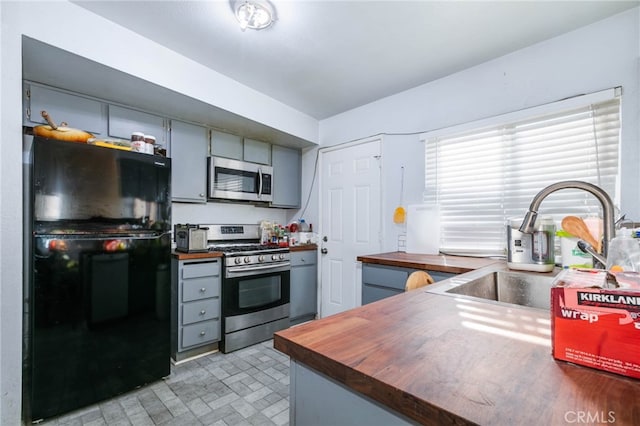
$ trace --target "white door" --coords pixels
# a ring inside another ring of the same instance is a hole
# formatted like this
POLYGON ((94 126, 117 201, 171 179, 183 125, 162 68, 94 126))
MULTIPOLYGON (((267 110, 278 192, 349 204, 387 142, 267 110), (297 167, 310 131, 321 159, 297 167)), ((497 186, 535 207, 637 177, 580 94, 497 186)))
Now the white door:
POLYGON ((320 233, 321 259, 321 295, 320 316, 325 317, 361 305, 361 268, 356 259, 358 255, 379 253, 381 248, 381 197, 380 139, 320 151, 320 233))

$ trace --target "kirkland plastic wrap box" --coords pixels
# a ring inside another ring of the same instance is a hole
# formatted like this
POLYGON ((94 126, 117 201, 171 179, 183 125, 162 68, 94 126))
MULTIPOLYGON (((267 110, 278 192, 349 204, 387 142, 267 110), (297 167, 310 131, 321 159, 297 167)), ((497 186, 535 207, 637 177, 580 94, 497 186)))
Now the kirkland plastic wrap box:
POLYGON ((587 269, 565 269, 555 278, 551 293, 551 311, 552 353, 554 358, 635 378, 640 378, 640 273, 632 272, 623 272, 609 273, 603 270, 587 269))

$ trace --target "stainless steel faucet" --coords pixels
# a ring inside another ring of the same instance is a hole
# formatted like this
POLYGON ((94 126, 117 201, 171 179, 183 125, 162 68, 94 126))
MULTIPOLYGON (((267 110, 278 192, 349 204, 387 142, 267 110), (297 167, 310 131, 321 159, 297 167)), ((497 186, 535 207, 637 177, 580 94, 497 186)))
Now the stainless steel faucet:
POLYGON ((541 202, 550 194, 558 190, 571 188, 574 189, 581 189, 588 192, 593 195, 600 201, 603 211, 603 232, 602 255, 606 260, 608 254, 609 242, 615 235, 614 206, 612 200, 606 192, 597 186, 583 181, 561 181, 548 186, 540 191, 533 199, 530 205, 529 210, 525 216, 522 224, 519 228, 520 232, 529 233, 533 232, 536 219, 541 202))

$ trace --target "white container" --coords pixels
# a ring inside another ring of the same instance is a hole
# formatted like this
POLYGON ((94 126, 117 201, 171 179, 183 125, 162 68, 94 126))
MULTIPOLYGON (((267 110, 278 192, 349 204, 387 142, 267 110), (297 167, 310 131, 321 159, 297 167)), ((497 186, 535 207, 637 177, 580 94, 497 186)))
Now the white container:
POLYGON ((417 205, 409 205, 407 211, 406 222, 407 226, 406 249, 406 253, 425 254, 430 254, 435 255, 439 254, 440 242, 440 212, 438 204, 421 204, 417 205))
POLYGON ((579 238, 575 237, 571 234, 567 233, 566 231, 560 230, 556 234, 560 239, 560 244, 562 264, 563 268, 593 268, 593 257, 587 253, 582 252, 577 245, 579 238))
POLYGON ((145 153, 147 152, 147 148, 146 147, 148 144, 143 141, 132 141, 131 144, 131 150, 135 152, 145 153))

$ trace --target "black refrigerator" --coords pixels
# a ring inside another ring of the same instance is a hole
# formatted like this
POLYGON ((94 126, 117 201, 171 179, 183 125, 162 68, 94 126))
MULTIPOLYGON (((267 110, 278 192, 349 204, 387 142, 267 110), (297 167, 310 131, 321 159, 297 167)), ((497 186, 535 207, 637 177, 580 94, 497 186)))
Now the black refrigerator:
POLYGON ((29 225, 33 234, 28 282, 25 294, 25 356, 24 361, 26 396, 24 416, 33 421, 58 415, 103 400, 170 375, 170 251, 171 237, 170 158, 90 145, 35 137, 31 150, 29 225))

